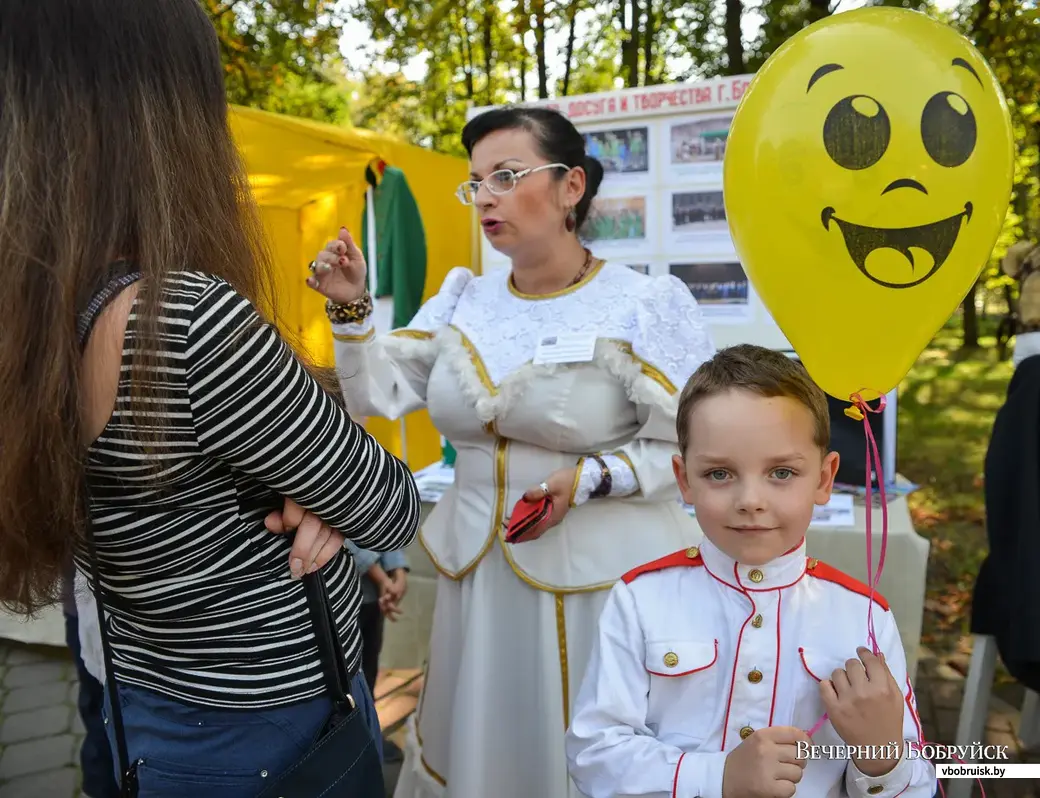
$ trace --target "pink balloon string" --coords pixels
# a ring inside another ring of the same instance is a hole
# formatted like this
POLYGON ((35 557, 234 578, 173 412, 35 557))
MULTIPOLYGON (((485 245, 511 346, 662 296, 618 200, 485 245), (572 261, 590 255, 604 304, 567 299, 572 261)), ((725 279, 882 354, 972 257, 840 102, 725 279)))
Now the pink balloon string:
MULTIPOLYGON (((869 414, 881 414, 886 406, 886 396, 880 395, 877 408, 871 408, 858 392, 849 398, 858 414, 850 408, 847 412, 851 417, 862 417, 866 441, 865 520, 868 600, 867 621, 867 644, 876 656, 880 651, 876 638, 873 613, 875 604, 875 598, 886 558, 888 538, 888 512, 883 471, 879 449, 869 421, 869 414), (880 548, 876 572, 873 563, 872 512, 873 498, 872 470, 877 476, 879 499, 882 515, 882 528, 880 548)), ((807 732, 808 736, 813 737, 829 719, 826 712, 807 732)), ((910 746, 920 752, 925 742, 910 742, 910 746)), ((938 791, 945 798, 945 793, 942 783, 937 779, 938 791)), ((985 793, 981 780, 977 778, 983 798, 985 793)), ((966 764, 960 758, 954 757, 960 764, 966 764)))

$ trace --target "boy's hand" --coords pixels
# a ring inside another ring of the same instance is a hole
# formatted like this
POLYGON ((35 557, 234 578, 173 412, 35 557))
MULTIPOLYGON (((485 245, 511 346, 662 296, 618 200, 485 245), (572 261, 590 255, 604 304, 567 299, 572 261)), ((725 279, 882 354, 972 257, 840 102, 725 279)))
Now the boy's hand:
MULTIPOLYGON (((863 646, 856 650, 860 658, 847 660, 845 669, 835 670, 830 678, 820 682, 820 695, 832 725, 846 744, 856 746, 879 746, 896 745, 900 751, 903 743, 904 698, 882 655, 877 656, 863 646)), ((878 777, 890 772, 898 763, 899 759, 855 759, 855 764, 865 775, 878 777)))
POLYGON ((407 589, 407 579, 405 569, 394 569, 392 577, 388 577, 380 586, 379 605, 380 610, 387 619, 394 623, 401 615, 400 603, 407 589))
POLYGON ((796 786, 800 781, 808 759, 799 759, 797 755, 797 744, 800 740, 809 746, 813 743, 804 731, 791 727, 776 726, 757 730, 730 753, 725 760, 722 792, 723 798, 791 798, 795 793, 796 786))
POLYGON ((373 582, 380 596, 382 596, 389 588, 392 583, 391 578, 377 562, 368 569, 367 574, 368 578, 373 582))
POLYGON ((387 593, 392 596, 392 604, 399 604, 403 598, 407 591, 407 572, 402 568, 394 569, 390 574, 390 583, 387 588, 387 593))
POLYGON ((392 622, 395 622, 403 614, 398 603, 394 601, 394 595, 388 591, 384 591, 380 595, 378 602, 379 609, 386 618, 392 622))

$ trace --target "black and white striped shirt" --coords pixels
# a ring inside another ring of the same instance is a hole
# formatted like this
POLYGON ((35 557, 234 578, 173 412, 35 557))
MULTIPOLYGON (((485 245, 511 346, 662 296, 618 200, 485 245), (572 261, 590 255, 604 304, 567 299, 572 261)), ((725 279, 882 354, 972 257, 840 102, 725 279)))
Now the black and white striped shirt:
MULTIPOLYGON (((415 539, 421 504, 410 471, 348 417, 306 372, 271 326, 258 324, 253 306, 224 281, 199 273, 178 272, 166 280, 159 322, 163 351, 157 365, 143 376, 162 389, 154 411, 166 418, 166 428, 156 450, 146 455, 135 441, 130 394, 131 364, 139 321, 136 305, 127 327, 119 388, 113 417, 89 451, 88 470, 92 515, 117 678, 189 702, 226 708, 271 707, 308 699, 323 692, 323 678, 301 581, 291 579, 288 563, 291 540, 266 531, 263 518, 289 495, 363 548, 379 551, 399 549, 415 539)), ((356 623, 360 602, 358 575, 352 558, 345 552, 323 569, 351 673, 360 663, 360 639, 356 623)), ((89 573, 82 551, 77 566, 89 573)))

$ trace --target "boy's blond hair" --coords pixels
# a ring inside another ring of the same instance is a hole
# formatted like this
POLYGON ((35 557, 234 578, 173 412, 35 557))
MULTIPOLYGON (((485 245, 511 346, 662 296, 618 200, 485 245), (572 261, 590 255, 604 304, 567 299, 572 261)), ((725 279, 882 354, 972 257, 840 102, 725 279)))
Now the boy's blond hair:
POLYGON ((765 397, 785 396, 798 401, 811 412, 814 422, 814 442, 826 452, 830 445, 830 417, 826 395, 814 382, 802 364, 774 350, 748 344, 741 344, 718 351, 714 357, 702 364, 689 379, 682 392, 679 402, 677 416, 677 432, 680 451, 685 458, 689 438, 690 415, 696 404, 703 399, 734 389, 749 391, 765 397))

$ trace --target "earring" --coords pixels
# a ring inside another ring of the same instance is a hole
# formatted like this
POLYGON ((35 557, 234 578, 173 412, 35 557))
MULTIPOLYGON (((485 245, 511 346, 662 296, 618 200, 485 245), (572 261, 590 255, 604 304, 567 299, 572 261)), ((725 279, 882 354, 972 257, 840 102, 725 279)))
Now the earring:
POLYGON ((573 206, 568 212, 565 221, 565 227, 568 232, 572 232, 576 229, 577 223, 576 212, 573 206))

